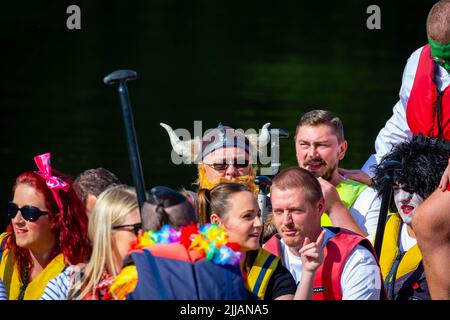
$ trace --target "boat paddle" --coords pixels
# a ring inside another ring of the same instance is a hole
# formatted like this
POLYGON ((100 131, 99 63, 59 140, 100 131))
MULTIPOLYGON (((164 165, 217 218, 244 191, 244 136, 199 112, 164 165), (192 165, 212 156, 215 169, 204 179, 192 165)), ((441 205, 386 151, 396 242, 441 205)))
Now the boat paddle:
MULTIPOLYGON (((111 73, 104 78, 104 84, 118 84, 118 89, 122 110, 123 119, 124 123, 129 155, 133 179, 135 185, 140 213, 146 199, 145 192, 145 187, 138 145, 136 135, 132 110, 126 82, 137 78, 137 72, 132 70, 118 70, 111 73)), ((141 221, 144 223, 141 212, 141 221)))

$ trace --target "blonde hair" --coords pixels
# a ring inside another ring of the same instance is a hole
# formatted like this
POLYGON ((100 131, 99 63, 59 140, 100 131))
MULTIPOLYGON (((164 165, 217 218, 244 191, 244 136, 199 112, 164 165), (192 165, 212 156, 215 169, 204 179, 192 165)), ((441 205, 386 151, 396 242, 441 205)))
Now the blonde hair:
POLYGON ((92 211, 89 219, 88 234, 89 238, 92 242, 93 248, 91 257, 85 268, 84 282, 81 286, 82 291, 79 297, 81 299, 87 295, 90 290, 95 298, 96 285, 101 281, 102 273, 106 270, 114 277, 121 271, 116 269, 116 259, 113 253, 113 246, 115 245, 112 240, 112 235, 113 227, 121 224, 125 217, 138 207, 137 197, 134 189, 124 185, 120 185, 110 187, 100 194, 92 211))

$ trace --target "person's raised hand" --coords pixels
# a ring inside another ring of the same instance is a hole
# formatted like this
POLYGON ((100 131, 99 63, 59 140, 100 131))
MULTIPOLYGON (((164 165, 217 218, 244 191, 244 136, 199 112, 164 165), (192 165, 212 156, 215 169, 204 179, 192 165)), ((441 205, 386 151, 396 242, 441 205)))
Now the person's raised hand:
POLYGON ((315 272, 320 266, 323 262, 324 257, 322 244, 325 236, 326 231, 323 230, 315 242, 311 242, 307 236, 305 239, 302 247, 299 251, 301 258, 303 266, 303 270, 310 272, 315 272))
POLYGON ((350 170, 342 168, 338 168, 338 173, 346 178, 354 180, 370 186, 372 184, 372 180, 364 171, 360 170, 350 170))
POLYGON ((342 202, 335 186, 326 180, 321 177, 317 178, 321 186, 322 191, 324 199, 325 199, 325 206, 326 206, 325 210, 327 211, 331 210, 338 205, 339 206, 343 206, 342 202))

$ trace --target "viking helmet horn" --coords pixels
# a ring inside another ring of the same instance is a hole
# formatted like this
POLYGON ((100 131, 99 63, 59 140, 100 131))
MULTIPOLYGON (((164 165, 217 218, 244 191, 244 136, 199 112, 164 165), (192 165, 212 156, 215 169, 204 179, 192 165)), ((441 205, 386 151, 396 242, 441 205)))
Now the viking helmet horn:
POLYGON ((181 156, 187 159, 189 159, 191 155, 190 147, 188 143, 180 140, 172 128, 168 125, 164 123, 160 123, 161 126, 166 130, 169 135, 171 143, 172 146, 175 152, 181 156))
POLYGON ((272 123, 267 123, 265 124, 264 124, 258 137, 258 147, 261 147, 266 145, 270 140, 270 134, 268 128, 271 124, 272 123))

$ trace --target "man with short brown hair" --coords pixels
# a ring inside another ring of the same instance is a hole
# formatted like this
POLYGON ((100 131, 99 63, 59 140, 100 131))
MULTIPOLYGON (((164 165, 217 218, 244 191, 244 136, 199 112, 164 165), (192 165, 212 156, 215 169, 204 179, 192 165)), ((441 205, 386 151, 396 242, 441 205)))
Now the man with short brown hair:
POLYGON ((266 123, 262 128, 259 134, 246 134, 241 130, 232 128, 221 123, 215 128, 207 130, 202 137, 196 137, 187 141, 180 140, 174 130, 167 124, 161 123, 161 126, 168 132, 173 151, 182 158, 184 163, 193 163, 197 164, 198 176, 196 183, 201 190, 201 188, 212 189, 215 185, 225 182, 233 182, 246 184, 251 189, 256 192, 258 187, 253 183, 257 173, 253 165, 256 165, 256 158, 259 148, 264 147, 270 140, 270 135, 268 127, 271 123, 266 123))
POLYGON ((322 226, 332 226, 343 227, 368 237, 369 241, 373 241, 376 231, 381 202, 375 190, 359 182, 345 178, 339 174, 338 168, 339 162, 345 157, 347 148, 342 121, 328 110, 313 110, 304 114, 297 125, 295 139, 295 146, 298 165, 314 174, 320 182, 326 203, 326 213, 322 218, 322 226))
POLYGON ((79 197, 85 205, 88 213, 92 210, 99 195, 105 190, 112 185, 120 184, 121 183, 117 176, 105 168, 99 167, 100 168, 86 170, 80 174, 75 180, 73 184, 74 189, 79 197))
POLYGON ((325 199, 323 198, 321 186, 312 173, 302 168, 294 167, 283 171, 274 178, 271 190, 271 194, 273 221, 278 233, 265 243, 264 248, 274 254, 281 257, 283 264, 291 273, 296 281, 300 281, 303 272, 309 272, 304 270, 299 251, 304 246, 310 242, 315 242, 323 230, 326 230, 324 241, 324 259, 323 263, 316 272, 313 288, 313 299, 340 300, 379 300, 382 293, 381 274, 374 253, 373 248, 368 240, 357 234, 343 228, 329 227, 321 228, 321 217, 325 208, 325 199))

